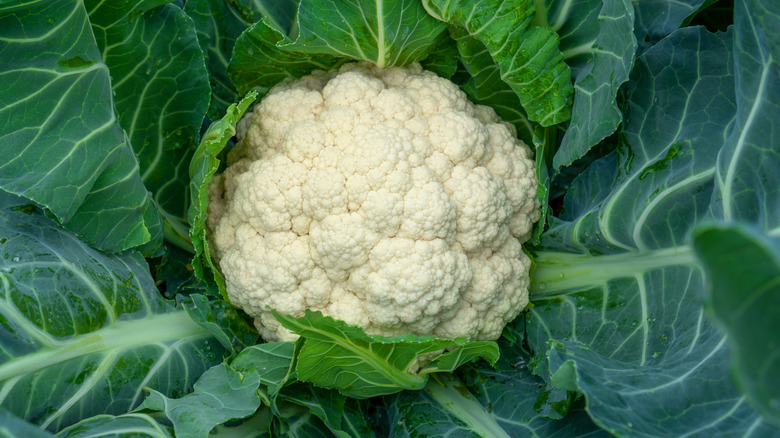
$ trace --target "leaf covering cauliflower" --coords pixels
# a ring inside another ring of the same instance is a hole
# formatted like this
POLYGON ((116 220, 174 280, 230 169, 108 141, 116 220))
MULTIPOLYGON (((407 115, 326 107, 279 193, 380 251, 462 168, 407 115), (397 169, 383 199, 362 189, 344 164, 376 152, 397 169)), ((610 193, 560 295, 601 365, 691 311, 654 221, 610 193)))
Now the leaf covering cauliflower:
POLYGON ((238 124, 238 143, 228 156, 228 169, 211 180, 208 217, 209 236, 226 283, 229 300, 255 318, 255 325, 267 341, 292 340, 297 337, 278 323, 269 309, 299 317, 309 308, 363 328, 369 333, 390 336, 410 333, 448 338, 463 337, 475 340, 497 340, 503 328, 528 304, 529 260, 522 249, 540 215, 532 151, 515 137, 512 125, 502 122, 491 108, 472 104, 455 84, 415 65, 404 68, 381 69, 364 64, 347 64, 338 71, 314 73, 299 80, 278 85, 238 124))

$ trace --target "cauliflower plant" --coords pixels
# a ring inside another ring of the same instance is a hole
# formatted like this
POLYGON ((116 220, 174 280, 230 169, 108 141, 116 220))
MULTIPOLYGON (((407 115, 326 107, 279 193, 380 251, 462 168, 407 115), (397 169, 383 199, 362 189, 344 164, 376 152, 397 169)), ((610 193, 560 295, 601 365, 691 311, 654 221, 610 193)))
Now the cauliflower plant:
POLYGON ((490 107, 472 104, 456 85, 414 64, 406 68, 381 69, 364 64, 349 64, 334 72, 316 72, 302 79, 277 85, 237 126, 238 145, 228 154, 228 169, 213 179, 209 192, 208 223, 211 243, 225 279, 230 300, 255 318, 255 325, 266 341, 293 340, 297 336, 280 325, 269 309, 300 317, 307 308, 364 328, 369 333, 390 336, 410 333, 448 338, 463 337, 475 340, 497 340, 504 326, 528 304, 529 260, 522 249, 540 215, 532 151, 516 138, 512 125, 501 121, 490 107))

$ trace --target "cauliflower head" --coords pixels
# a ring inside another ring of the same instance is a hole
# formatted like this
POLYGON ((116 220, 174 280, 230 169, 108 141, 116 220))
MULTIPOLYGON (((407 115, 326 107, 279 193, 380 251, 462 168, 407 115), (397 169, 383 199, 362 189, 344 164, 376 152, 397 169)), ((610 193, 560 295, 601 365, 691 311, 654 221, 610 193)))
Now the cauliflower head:
POLYGON ((497 340, 505 324, 527 306, 530 261, 521 248, 541 215, 531 149, 517 139, 512 125, 501 121, 490 107, 472 104, 456 85, 414 64, 408 67, 380 69, 366 64, 349 64, 336 71, 314 73, 299 80, 276 85, 237 125, 237 145, 229 152, 227 169, 212 180, 208 216, 209 238, 225 280, 230 301, 253 317, 261 335, 266 341, 293 340, 298 336, 279 325, 269 309, 299 317, 308 308, 363 328, 369 333, 390 336, 410 333, 448 338, 463 337, 475 340, 497 340))

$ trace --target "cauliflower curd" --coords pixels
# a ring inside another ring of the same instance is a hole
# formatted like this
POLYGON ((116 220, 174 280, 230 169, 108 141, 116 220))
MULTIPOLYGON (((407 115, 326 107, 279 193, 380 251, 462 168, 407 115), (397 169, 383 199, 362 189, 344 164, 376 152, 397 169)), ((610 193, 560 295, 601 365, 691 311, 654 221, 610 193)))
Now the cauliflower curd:
POLYGON ((363 328, 369 333, 390 336, 410 333, 448 338, 463 337, 475 340, 497 340, 502 330, 528 304, 529 260, 522 249, 540 215, 532 151, 515 137, 513 126, 500 120, 491 108, 470 103, 456 85, 414 64, 408 67, 381 69, 364 64, 348 64, 337 71, 320 72, 276 86, 238 125, 237 145, 228 155, 228 169, 214 178, 209 189, 208 234, 225 281, 230 301, 253 317, 261 336, 267 341, 294 340, 297 336, 277 323, 269 309, 300 317, 306 307, 363 328))

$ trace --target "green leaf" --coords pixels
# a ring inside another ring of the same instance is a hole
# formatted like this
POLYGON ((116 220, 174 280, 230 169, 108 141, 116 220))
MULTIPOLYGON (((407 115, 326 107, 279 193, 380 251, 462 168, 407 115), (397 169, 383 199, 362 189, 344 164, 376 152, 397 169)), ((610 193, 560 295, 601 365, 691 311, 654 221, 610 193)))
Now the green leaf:
POLYGON ((332 1, 312 0, 301 0, 297 15, 298 33, 294 41, 279 43, 280 48, 290 51, 315 54, 325 54, 373 63, 379 67, 403 66, 426 57, 428 48, 433 45, 439 35, 446 29, 446 25, 430 17, 420 3, 415 0, 381 1, 336 0, 332 1))
POLYGON ((92 34, 86 10, 81 2, 52 3, 29 2, 0 8, 0 48, 3 58, 0 76, 4 85, 0 92, 0 140, 5 145, 0 150, 0 189, 25 197, 45 207, 80 238, 105 251, 115 252, 159 240, 159 216, 149 199, 138 170, 138 163, 115 113, 109 71, 92 34))
POLYGON ((177 438, 206 438, 214 427, 227 421, 239 419, 253 415, 262 403, 255 393, 259 383, 258 375, 254 374, 243 375, 235 371, 223 363, 215 366, 203 373, 195 384, 193 392, 180 398, 173 399, 153 390, 136 410, 160 411, 171 421, 177 438))
MULTIPOLYGON (((171 245, 166 245, 163 251, 162 255, 148 260, 157 286, 166 298, 172 299, 177 297, 177 295, 184 295, 203 287, 197 281, 193 274, 193 269, 191 264, 192 258, 192 253, 171 245)), ((204 292, 208 294, 208 288, 204 292)))
POLYGON ((246 375, 251 373, 258 374, 259 382, 263 387, 261 396, 266 404, 276 409, 275 401, 276 397, 284 386, 295 381, 295 375, 293 363, 294 351, 294 344, 290 342, 275 342, 255 345, 247 348, 240 353, 230 364, 232 368, 246 375))
POLYGON ((491 342, 479 342, 472 346, 464 339, 451 340, 410 335, 390 338, 367 335, 362 329, 308 310, 303 318, 296 318, 274 312, 275 316, 284 327, 300 335, 303 339, 303 345, 296 359, 297 378, 324 388, 333 388, 347 396, 360 399, 397 392, 406 389, 422 389, 427 381, 427 374, 437 372, 448 372, 458 365, 483 357, 493 362, 498 358, 497 346, 491 342), (443 349, 453 349, 439 362, 434 360, 429 367, 425 367, 419 373, 414 370, 420 366, 421 356, 432 353, 438 355, 443 349))
POLYGON ((19 211, 24 210, 31 212, 39 210, 40 207, 35 204, 28 199, 24 198, 2 190, 0 190, 0 210, 10 209, 19 211))
POLYGON ((296 15, 300 4, 300 0, 239 0, 240 8, 244 15, 250 16, 250 22, 254 22, 263 19, 272 28, 285 35, 291 35, 296 25, 296 15))
POLYGON ((537 183, 537 196, 542 207, 539 222, 535 225, 533 235, 530 243, 535 246, 539 243, 541 236, 546 227, 550 213, 549 209, 550 189, 551 182, 550 177, 550 156, 555 145, 558 141, 558 131, 557 127, 552 127, 544 128, 537 125, 533 132, 533 143, 536 147, 535 160, 535 172, 537 183))
POLYGON ((638 41, 646 45, 652 44, 660 40, 670 34, 681 26, 686 18, 696 13, 698 8, 704 4, 707 0, 655 0, 651 1, 633 1, 636 14, 635 34, 638 41))
POLYGON ((160 424, 148 414, 130 413, 118 416, 104 415, 99 415, 85 419, 58 432, 57 436, 61 438, 93 438, 99 436, 110 436, 120 438, 134 438, 138 437, 151 438, 169 438, 173 437, 172 431, 160 424))
POLYGON ((285 406, 293 404, 307 408, 311 414, 320 419, 331 433, 339 437, 360 436, 366 435, 350 435, 341 428, 361 428, 361 423, 355 418, 344 411, 346 397, 333 390, 329 390, 298 382, 294 366, 294 359, 298 354, 295 350, 295 344, 291 342, 275 342, 256 345, 245 350, 231 363, 231 367, 244 374, 254 374, 259 377, 261 386, 259 392, 263 402, 271 408, 271 412, 278 417, 284 417, 285 406))
POLYGON ((216 120, 222 117, 229 106, 241 98, 228 76, 227 69, 235 43, 240 34, 256 20, 252 18, 256 15, 253 10, 254 2, 240 2, 249 4, 245 7, 241 4, 219 0, 189 0, 185 3, 184 10, 193 20, 201 48, 205 56, 211 87, 211 99, 208 111, 208 117, 212 120, 216 120))
POLYGON ((706 319, 700 298, 705 292, 704 274, 688 242, 689 233, 696 224, 711 218, 716 169, 720 147, 733 128, 737 111, 732 39, 735 32, 713 34, 700 27, 680 29, 638 57, 626 89, 626 119, 617 151, 595 162, 575 180, 566 196, 561 217, 552 219, 535 252, 531 290, 533 306, 527 315, 527 338, 534 355, 533 370, 566 391, 576 387, 585 397, 589 414, 599 426, 614 434, 629 436, 682 436, 688 434, 739 435, 749 430, 758 436, 775 433, 746 402, 728 377, 728 348, 722 333, 706 319))
POLYGON ((320 0, 302 0, 296 17, 291 17, 288 10, 268 7, 265 2, 259 2, 266 7, 260 11, 263 19, 249 28, 237 39, 227 72, 240 93, 255 89, 262 96, 273 86, 285 80, 297 79, 316 70, 329 70, 349 61, 368 61, 380 66, 404 65, 429 57, 429 48, 439 50, 440 35, 447 26, 429 17, 418 2, 410 0, 391 2, 359 2, 352 0, 339 0, 335 2, 324 2, 320 0))
POLYGON ((368 403, 359 401, 354 399, 348 398, 345 403, 343 411, 343 415, 341 429, 343 431, 351 437, 379 437, 374 432, 371 426, 371 415, 369 410, 371 406, 368 403))
POLYGON ((559 0, 545 0, 546 11, 537 11, 536 22, 542 21, 560 36, 560 48, 567 63, 572 69, 574 81, 574 100, 572 115, 552 163, 556 171, 582 157, 595 145, 614 132, 623 119, 622 114, 617 105, 617 93, 622 84, 627 81, 634 62, 637 43, 633 32, 634 8, 629 0, 593 0, 575 3, 572 7, 564 7, 559 0))
POLYGON ((384 436, 402 437, 441 436, 517 437, 525 436, 598 437, 608 435, 592 423, 580 404, 572 408, 564 420, 550 420, 537 410, 536 401, 545 388, 542 380, 532 374, 523 365, 498 371, 484 368, 467 367, 456 376, 445 374, 436 375, 431 378, 423 391, 417 392, 406 391, 387 398, 387 430, 384 436))
MULTIPOLYGON (((151 193, 147 192, 148 201, 143 217, 148 231, 151 237, 149 241, 142 245, 135 247, 137 251, 146 257, 155 257, 160 256, 163 252, 163 240, 166 236, 166 226, 167 222, 163 221, 162 216, 156 205, 153 201, 151 193)), ((100 211, 100 206, 96 204, 95 209, 96 213, 100 211)), ((99 245, 97 249, 103 249, 99 245)))
POLYGON ((453 350, 446 352, 436 357, 430 365, 420 371, 424 374, 430 370, 433 372, 451 372, 462 365, 482 359, 486 360, 488 363, 495 364, 499 357, 499 351, 495 342, 491 341, 472 341, 453 350))
POLYGON ((437 40, 427 51, 427 56, 420 61, 421 66, 426 70, 432 71, 445 78, 450 79, 455 75, 458 69, 458 51, 454 42, 449 36, 448 32, 442 32, 437 40))
POLYGON ((212 335, 191 319, 184 310, 161 298, 142 256, 134 252, 107 255, 93 249, 43 216, 34 212, 3 210, 0 214, 0 379, 0 407, 45 429, 58 430, 92 415, 125 413, 142 401, 142 387, 147 386, 169 395, 187 392, 201 372, 221 361, 224 351, 212 335))
POLYGON ((349 434, 341 430, 344 419, 344 407, 347 400, 345 396, 334 390, 319 388, 313 385, 301 382, 297 382, 284 389, 279 395, 279 402, 282 407, 286 403, 291 403, 305 407, 325 425, 330 433, 339 438, 350 438, 349 434))
POLYGON ((694 234, 694 247, 705 268, 710 284, 705 302, 710 314, 726 331, 732 352, 733 369, 739 388, 767 421, 780 428, 780 344, 776 335, 780 328, 780 239, 764 236, 741 225, 710 225, 697 229, 694 234))
POLYGON ((715 214, 727 220, 745 221, 757 224, 765 231, 777 232, 780 228, 780 156, 778 152, 780 137, 777 121, 780 110, 780 48, 776 37, 769 36, 780 17, 780 5, 752 0, 735 3, 734 61, 737 111, 733 129, 728 136, 718 158, 715 199, 713 206, 715 214))
POLYGON ((450 375, 435 376, 425 387, 425 391, 430 398, 441 406, 446 408, 449 414, 453 416, 465 424, 466 428, 477 436, 501 438, 511 438, 509 434, 503 429, 493 416, 485 414, 485 409, 460 381, 450 375))
MULTIPOLYGON (((780 16, 780 7, 754 1, 736 3, 735 12, 734 55, 737 111, 733 126, 718 157, 712 211, 718 218, 748 222, 774 237, 780 229, 780 177, 776 174, 780 161, 777 152, 778 137, 776 117, 780 110, 780 72, 778 68, 780 49, 777 38, 764 33, 780 16)), ((711 315, 726 328, 731 340, 732 358, 739 387, 767 421, 779 427, 780 397, 773 382, 772 369, 780 368, 777 357, 772 352, 780 349, 772 336, 762 336, 771 332, 776 324, 778 277, 777 239, 761 236, 741 227, 701 229, 695 236, 694 244, 707 269, 712 289, 708 296, 711 315), (756 329, 747 334, 745 329, 756 329)))
POLYGON ((108 3, 91 0, 86 3, 91 25, 103 60, 111 72, 111 82, 116 102, 117 116, 127 134, 139 160, 141 177, 146 187, 150 190, 166 224, 170 240, 175 243, 187 240, 188 175, 187 170, 209 102, 210 89, 203 54, 198 43, 192 20, 176 5, 167 4, 156 7, 148 2, 120 3, 108 3))
POLYGON ((561 389, 553 383, 548 383, 547 385, 537 398, 534 404, 534 408, 539 415, 543 417, 558 420, 565 418, 576 401, 577 396, 576 389, 570 390, 561 389))
POLYGON ((520 98, 507 83, 502 80, 500 69, 483 43, 471 36, 463 28, 453 27, 449 29, 452 37, 457 43, 457 58, 465 68, 468 73, 468 80, 460 86, 477 103, 489 106, 494 109, 501 119, 513 124, 517 131, 518 138, 528 145, 532 144, 534 125, 528 118, 520 102, 520 98))
POLYGON ((270 431, 273 424, 276 419, 270 414, 270 410, 266 407, 262 407, 252 416, 243 420, 237 425, 230 423, 216 426, 211 432, 210 438, 272 438, 270 431))
POLYGON ((227 70, 230 78, 241 94, 254 89, 262 96, 268 92, 272 86, 285 80, 297 79, 316 70, 327 70, 338 66, 348 60, 327 54, 306 54, 289 50, 283 50, 276 45, 283 40, 283 36, 271 27, 264 20, 258 22, 241 34, 237 40, 227 70))
POLYGON ((257 97, 257 92, 250 92, 237 104, 229 106, 224 117, 212 123, 204 135, 189 165, 190 189, 191 200, 188 212, 188 219, 190 226, 189 234, 194 247, 195 255, 192 263, 195 275, 201 280, 211 284, 216 283, 221 294, 226 298, 224 280, 216 267, 213 263, 208 248, 208 241, 206 237, 206 223, 208 207, 208 187, 213 175, 219 168, 221 161, 219 157, 229 141, 235 133, 236 125, 257 97), (206 271, 210 271, 210 275, 206 275, 206 271))
POLYGON ((571 104, 572 96, 571 73, 558 47, 558 36, 550 30, 531 25, 535 12, 534 2, 530 0, 514 0, 510 1, 484 0, 473 2, 456 2, 449 0, 425 0, 423 4, 428 12, 436 18, 462 28, 470 35, 483 43, 500 70, 502 78, 519 97, 528 119, 544 126, 549 126, 568 120, 571 116, 571 104))
POLYGON ((331 438, 335 435, 328 430, 327 426, 306 407, 292 403, 282 403, 279 414, 275 419, 275 423, 271 431, 271 436, 281 436, 295 438, 331 438))
POLYGON ((200 293, 191 293, 186 300, 182 300, 182 305, 192 319, 215 337, 226 350, 235 355, 244 349, 256 343, 258 336, 256 329, 245 321, 239 311, 223 300, 217 299, 211 299, 200 293))
POLYGON ((54 435, 35 426, 13 415, 3 408, 0 408, 0 437, 5 438, 53 438, 54 435))

